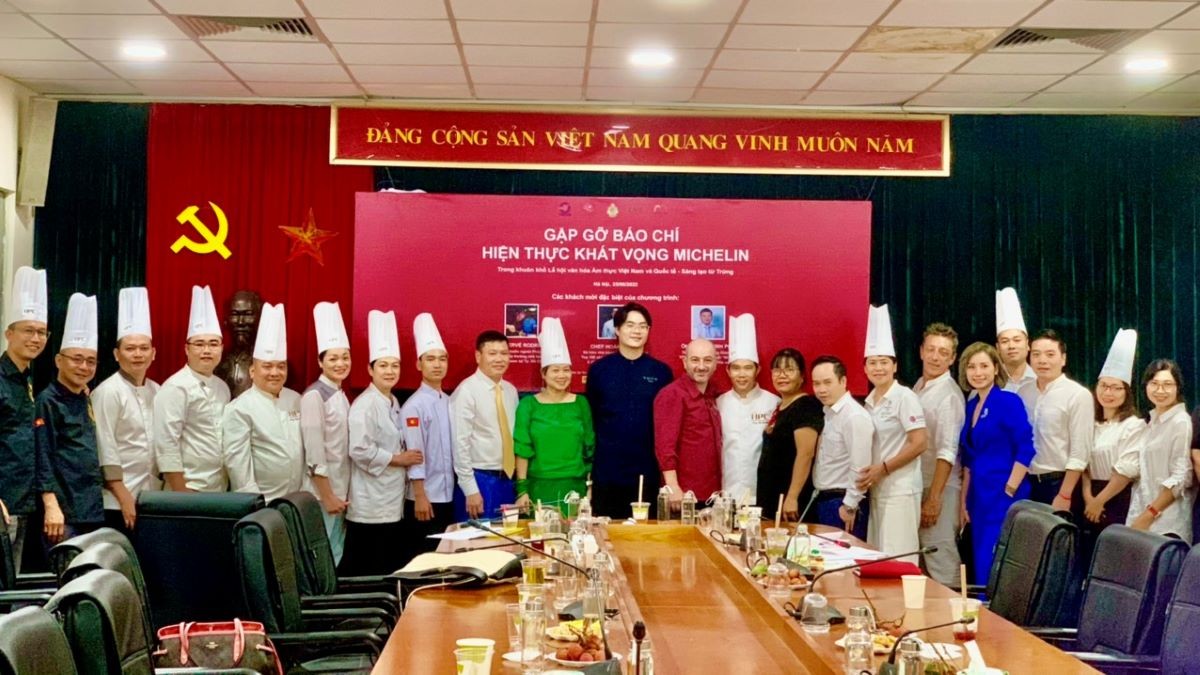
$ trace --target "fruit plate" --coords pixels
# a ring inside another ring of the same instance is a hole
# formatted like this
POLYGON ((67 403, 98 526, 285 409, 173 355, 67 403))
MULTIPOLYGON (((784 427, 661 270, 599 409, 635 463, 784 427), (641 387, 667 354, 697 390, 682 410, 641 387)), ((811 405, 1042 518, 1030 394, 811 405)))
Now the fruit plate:
MULTIPOLYGON (((941 658, 953 661, 960 659, 963 654, 963 648, 959 645, 947 643, 931 643, 921 642, 921 657, 926 660, 935 660, 941 658)), ((874 655, 886 655, 890 653, 891 647, 895 643, 895 639, 889 635, 883 634, 878 634, 873 637, 874 655)), ((844 636, 833 643, 838 647, 844 649, 844 636)))
MULTIPOLYGON (((809 583, 805 578, 800 577, 791 580, 788 587, 792 590, 802 590, 807 588, 809 583)), ((767 577, 755 577, 754 579, 756 583, 765 588, 767 587, 767 577)))
MULTIPOLYGON (((549 659, 554 662, 563 665, 578 668, 587 668, 600 663, 605 663, 605 661, 572 661, 564 659, 560 659, 555 656, 550 656, 549 659)), ((622 658, 620 654, 614 654, 612 659, 607 660, 610 662, 613 661, 618 661, 622 658)))

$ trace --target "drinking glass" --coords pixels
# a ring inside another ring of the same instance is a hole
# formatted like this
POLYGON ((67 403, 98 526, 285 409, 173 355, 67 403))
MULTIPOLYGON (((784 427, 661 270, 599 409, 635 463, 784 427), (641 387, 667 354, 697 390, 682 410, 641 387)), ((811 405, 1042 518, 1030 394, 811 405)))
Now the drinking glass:
POLYGON ((518 652, 521 648, 521 603, 506 604, 507 631, 509 646, 508 652, 518 652))
POLYGON ((533 598, 521 605, 521 664, 523 673, 541 673, 543 668, 542 655, 542 647, 547 625, 545 606, 543 598, 533 598))
POLYGON ((978 630, 981 601, 975 598, 966 598, 956 597, 950 599, 951 619, 971 619, 971 623, 964 625, 960 624, 955 626, 953 630, 955 639, 961 641, 969 641, 975 639, 978 630))
POLYGON ((521 565, 523 574, 523 579, 526 584, 544 584, 546 580, 546 574, 548 566, 546 558, 539 557, 527 558, 521 561, 521 565))
POLYGON ((776 560, 785 554, 788 542, 789 536, 787 528, 781 527, 778 528, 772 527, 765 530, 766 551, 767 555, 770 560, 776 560))

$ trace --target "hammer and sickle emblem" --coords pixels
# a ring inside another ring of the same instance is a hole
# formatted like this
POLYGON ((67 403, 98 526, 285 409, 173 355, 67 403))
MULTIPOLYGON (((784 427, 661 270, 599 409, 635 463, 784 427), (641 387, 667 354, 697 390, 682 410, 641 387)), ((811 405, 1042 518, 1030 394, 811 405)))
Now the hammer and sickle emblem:
POLYGON ((184 248, 198 254, 219 253, 223 259, 227 259, 232 255, 225 243, 228 233, 228 225, 226 217, 222 210, 214 203, 208 202, 218 220, 218 229, 215 235, 207 225, 196 216, 199 207, 193 205, 189 206, 177 215, 177 221, 181 224, 190 223, 197 232, 203 238, 205 242, 197 242, 190 239, 186 236, 180 236, 171 246, 172 252, 177 253, 184 248))

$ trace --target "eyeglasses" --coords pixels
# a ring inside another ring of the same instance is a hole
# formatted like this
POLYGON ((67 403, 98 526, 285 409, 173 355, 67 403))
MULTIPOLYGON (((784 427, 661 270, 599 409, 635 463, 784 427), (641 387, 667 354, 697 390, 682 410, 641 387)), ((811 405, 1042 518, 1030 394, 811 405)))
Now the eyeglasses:
POLYGON ((778 368, 772 368, 770 372, 774 375, 798 375, 800 372, 798 368, 792 367, 782 367, 778 368))
POLYGON ((61 354, 59 355, 76 367, 80 367, 86 365, 87 367, 96 368, 98 361, 96 357, 86 357, 79 355, 71 355, 61 354))
POLYGON ((27 326, 15 330, 15 332, 27 339, 39 338, 45 340, 52 334, 48 329, 37 329, 27 326))
POLYGON ((1120 392, 1124 390, 1124 385, 1099 384, 1098 388, 1101 393, 1113 393, 1120 392))
POLYGON ((886 620, 879 618, 880 614, 865 589, 860 589, 862 594, 871 610, 872 615, 875 617, 875 624, 878 629, 890 632, 898 631, 903 625, 907 613, 902 613, 897 619, 886 620))
POLYGON ((188 341, 186 344, 191 347, 201 350, 208 349, 214 350, 223 347, 223 342, 214 340, 212 341, 207 341, 203 342, 197 341, 188 341))
POLYGON ((1165 391, 1175 390, 1177 387, 1177 383, 1173 382, 1152 380, 1147 384, 1147 388, 1165 391))

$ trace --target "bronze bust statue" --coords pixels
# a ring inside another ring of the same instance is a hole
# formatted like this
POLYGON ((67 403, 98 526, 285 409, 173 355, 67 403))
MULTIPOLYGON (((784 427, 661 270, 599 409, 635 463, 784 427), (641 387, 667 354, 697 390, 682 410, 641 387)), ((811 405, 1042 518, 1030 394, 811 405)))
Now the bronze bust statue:
POLYGON ((238 290, 230 299, 227 305, 226 326, 232 336, 231 344, 225 351, 221 361, 214 373, 227 384, 234 398, 249 388, 252 384, 249 373, 257 330, 263 303, 261 297, 254 291, 238 290))

